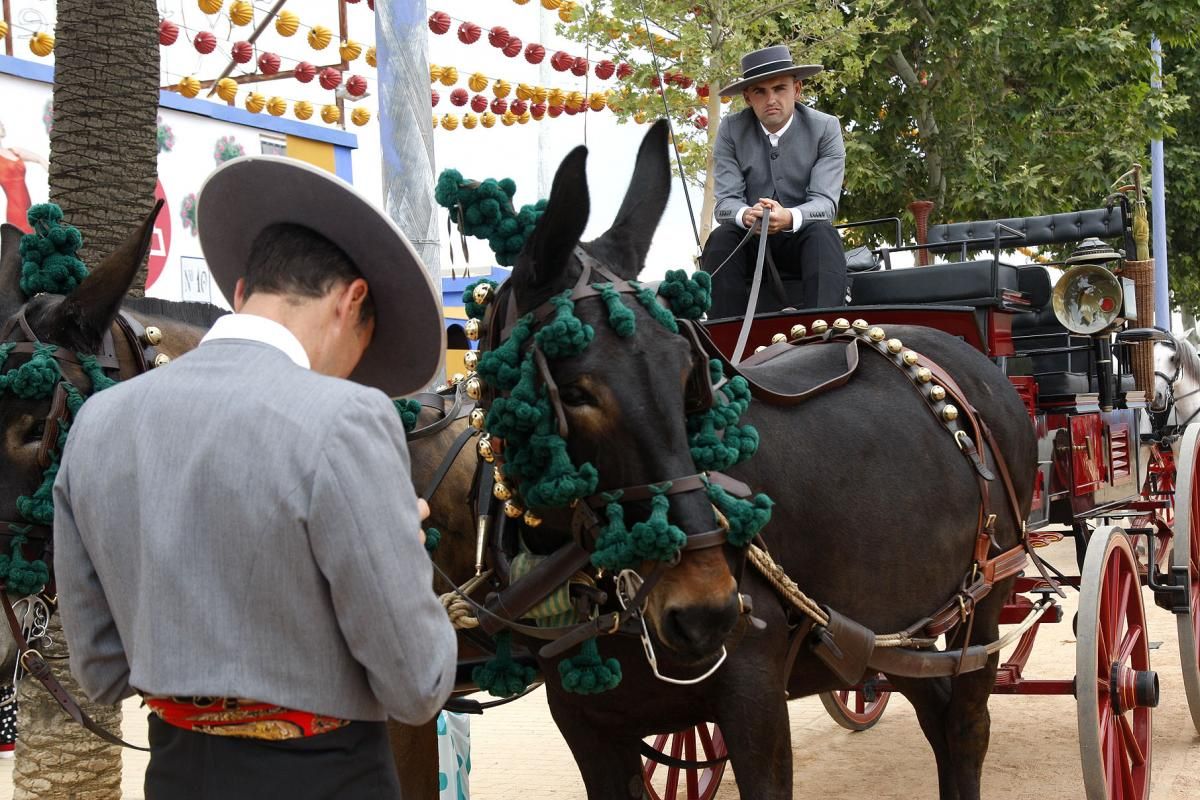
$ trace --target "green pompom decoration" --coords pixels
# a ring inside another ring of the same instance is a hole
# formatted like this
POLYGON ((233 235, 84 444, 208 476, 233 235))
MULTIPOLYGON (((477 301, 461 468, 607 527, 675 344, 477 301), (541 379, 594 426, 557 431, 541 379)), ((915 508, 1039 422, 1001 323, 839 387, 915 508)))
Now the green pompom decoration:
POLYGON ((21 399, 41 399, 51 397, 55 387, 61 380, 61 372, 57 361, 53 355, 56 349, 54 345, 36 345, 34 353, 28 361, 6 375, 7 380, 5 384, 0 384, 0 388, 8 388, 21 399))
POLYGON ((620 294, 614 287, 612 282, 592 284, 592 288, 598 291, 608 311, 608 322, 613 329, 621 338, 626 338, 632 335, 636 329, 636 317, 632 310, 625 306, 620 294))
POLYGON ((460 225, 461 233, 487 240, 500 266, 512 266, 534 229, 546 206, 546 200, 524 206, 518 211, 513 208, 512 199, 516 192, 516 183, 511 179, 496 180, 490 178, 481 182, 467 181, 457 170, 447 169, 440 173, 435 190, 435 201, 451 212, 451 220, 460 225))
POLYGON ((732 496, 717 484, 709 483, 707 489, 707 493, 714 506, 725 516, 729 524, 727 539, 730 544, 736 547, 746 547, 770 520, 773 501, 764 494, 759 493, 750 500, 746 500, 732 496))
POLYGON ((511 633, 504 631, 497 634, 494 638, 496 645, 496 654, 485 664, 475 667, 472 673, 472 679, 479 688, 496 697, 503 698, 511 697, 521 693, 536 679, 536 671, 531 667, 524 666, 511 659, 511 633))
POLYGON ((44 472, 42 482, 32 495, 18 497, 16 502, 17 510, 24 519, 30 522, 45 525, 52 525, 54 520, 53 487, 59 465, 56 456, 53 462, 44 472))
POLYGON ((708 310, 711 304, 711 275, 703 271, 699 271, 690 276, 683 270, 669 270, 658 289, 658 295, 667 300, 675 316, 682 319, 699 320, 708 310))
POLYGON ((522 376, 522 364, 525 357, 524 346, 532 334, 533 320, 532 315, 526 315, 519 320, 506 340, 496 349, 485 352, 480 355, 477 366, 478 375, 490 385, 501 391, 511 391, 516 387, 522 376))
POLYGON ((51 203, 32 205, 26 214, 29 225, 36 232, 22 236, 19 249, 22 261, 20 287, 28 298, 42 292, 65 295, 73 291, 88 275, 87 267, 75 255, 84 242, 77 228, 62 224, 63 215, 60 207, 51 203))
POLYGON ((584 642, 578 655, 561 660, 558 666, 564 690, 572 693, 588 695, 601 693, 613 689, 621 682, 622 674, 619 662, 615 658, 601 659, 596 640, 592 638, 584 642))
POLYGON ((28 540, 24 535, 13 536, 11 554, 0 554, 0 576, 5 582, 5 589, 8 593, 23 597, 40 592, 49 581, 49 570, 47 564, 42 560, 27 561, 23 556, 22 547, 28 540))
POLYGON ((656 296, 649 288, 645 287, 634 281, 629 281, 630 285, 635 288, 635 295, 637 299, 646 309, 656 321, 671 332, 677 334, 678 328, 674 315, 658 302, 656 296))
POLYGON ((491 286, 494 291, 499 284, 495 281, 487 278, 482 278, 467 285, 462 295, 462 300, 468 317, 482 320, 486 311, 486 307, 474 301, 474 291, 476 287, 482 284, 491 286))
POLYGON ((416 427, 421 406, 420 402, 414 399, 405 398, 393 399, 393 404, 400 417, 406 433, 411 433, 416 427))
POLYGON ((554 320, 543 325, 535 335, 535 341, 548 359, 561 359, 574 357, 582 353, 594 338, 595 332, 591 326, 584 323, 574 314, 574 303, 570 298, 572 290, 568 289, 556 296, 551 298, 549 302, 556 312, 554 320))
POLYGON ((534 453, 541 452, 545 461, 545 467, 536 482, 522 481, 520 489, 529 506, 539 508, 565 506, 574 500, 593 494, 598 481, 598 474, 594 466, 588 462, 576 468, 568 455, 565 439, 554 433, 542 433, 530 438, 529 447, 534 453))
POLYGON ((106 375, 94 355, 78 354, 77 357, 82 369, 92 383, 92 389, 93 393, 109 388, 116 385, 116 381, 106 375))
POLYGON ((432 527, 424 528, 425 538, 424 547, 429 553, 433 553, 439 545, 442 537, 440 530, 432 527))
POLYGON ((637 523, 630 529, 626 529, 619 492, 606 496, 607 523, 603 526, 590 561, 594 566, 612 571, 635 567, 645 560, 674 561, 686 542, 686 534, 678 527, 668 522, 669 499, 666 494, 671 484, 667 482, 650 489, 652 496, 650 517, 645 521, 637 523))

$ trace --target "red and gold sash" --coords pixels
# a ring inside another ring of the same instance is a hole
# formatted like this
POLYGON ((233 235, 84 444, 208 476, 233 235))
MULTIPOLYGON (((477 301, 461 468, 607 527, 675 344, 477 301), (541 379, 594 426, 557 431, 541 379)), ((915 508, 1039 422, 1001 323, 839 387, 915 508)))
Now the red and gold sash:
POLYGON ((164 722, 183 729, 214 735, 275 741, 315 736, 347 726, 350 721, 286 708, 273 704, 234 698, 219 698, 159 697, 145 696, 146 705, 164 722))

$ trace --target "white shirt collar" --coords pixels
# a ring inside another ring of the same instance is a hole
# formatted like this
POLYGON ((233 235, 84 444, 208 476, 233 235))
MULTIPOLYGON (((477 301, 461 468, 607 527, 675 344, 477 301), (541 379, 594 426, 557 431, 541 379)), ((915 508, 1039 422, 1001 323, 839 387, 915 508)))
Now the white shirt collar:
POLYGON ((773 133, 769 132, 760 122, 760 127, 767 136, 772 146, 777 146, 782 136, 789 128, 795 118, 795 112, 793 109, 793 114, 789 117, 787 122, 777 132, 773 133))
POLYGON ((307 369, 312 368, 306 352, 300 342, 290 330, 276 321, 257 315, 237 313, 221 316, 203 338, 200 343, 223 339, 239 339, 260 342, 279 349, 300 367, 307 369))

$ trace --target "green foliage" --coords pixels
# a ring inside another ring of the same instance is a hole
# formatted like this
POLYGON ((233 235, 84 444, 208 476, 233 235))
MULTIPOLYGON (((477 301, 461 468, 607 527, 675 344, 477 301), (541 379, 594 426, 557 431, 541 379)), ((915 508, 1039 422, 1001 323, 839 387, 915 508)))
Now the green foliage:
POLYGON ((1200 240, 1200 56, 1193 48, 1176 47, 1167 49, 1164 55, 1164 69, 1176 80, 1176 91, 1189 97, 1188 109, 1172 116, 1171 123, 1177 128, 1177 134, 1165 147, 1165 177, 1169 278, 1173 303, 1192 317, 1200 315, 1200 257, 1197 245, 1200 240))

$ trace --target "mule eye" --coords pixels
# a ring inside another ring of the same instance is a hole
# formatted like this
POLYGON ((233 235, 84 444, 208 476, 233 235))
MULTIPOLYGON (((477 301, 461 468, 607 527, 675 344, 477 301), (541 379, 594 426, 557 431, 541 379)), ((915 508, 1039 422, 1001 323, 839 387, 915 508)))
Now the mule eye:
POLYGON ((39 441, 44 437, 46 426, 45 420, 43 419, 35 423, 29 430, 29 439, 39 441))
POLYGON ((596 405, 596 398, 589 392, 578 384, 574 384, 560 387, 560 398, 563 403, 570 406, 577 406, 596 405))

